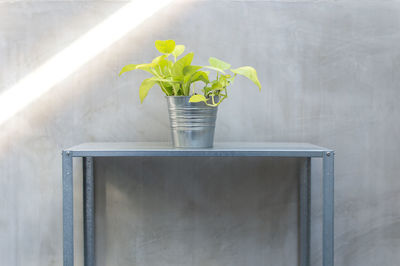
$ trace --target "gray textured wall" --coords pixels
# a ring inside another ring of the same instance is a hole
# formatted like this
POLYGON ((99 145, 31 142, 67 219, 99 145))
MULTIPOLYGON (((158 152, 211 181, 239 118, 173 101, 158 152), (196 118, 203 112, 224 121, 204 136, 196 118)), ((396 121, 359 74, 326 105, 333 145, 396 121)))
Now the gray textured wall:
MULTIPOLYGON (((82 142, 95 141, 165 141, 169 139, 166 105, 159 89, 152 90, 144 104, 140 105, 137 92, 140 81, 147 74, 135 73, 118 79, 117 75, 123 64, 146 61, 158 54, 153 47, 154 40, 172 38, 196 53, 195 63, 204 64, 209 55, 230 61, 233 66, 251 65, 257 68, 263 88, 261 94, 246 80, 238 80, 231 89, 229 99, 220 107, 216 135, 216 141, 305 141, 336 149, 336 231, 335 236, 336 266, 396 266, 400 260, 400 167, 398 153, 400 146, 400 90, 400 1, 243 1, 180 1, 169 6, 132 31, 6 122, 0 125, 0 265, 31 266, 62 265, 61 191, 61 149, 82 142)), ((98 265, 138 265, 142 266, 173 265, 274 265, 295 265, 297 256, 297 190, 297 160, 209 159, 205 160, 148 158, 141 160, 96 160, 97 187, 98 265)), ((0 1, 0 92, 5 91, 18 81, 124 5, 123 1, 10 1, 0 1)), ((320 265, 320 202, 313 201, 312 265, 320 265)), ((319 197, 320 169, 314 166, 312 196, 319 197)), ((81 223, 79 178, 76 178, 77 202, 76 225, 81 223)), ((78 230, 76 261, 82 266, 81 238, 78 230)))

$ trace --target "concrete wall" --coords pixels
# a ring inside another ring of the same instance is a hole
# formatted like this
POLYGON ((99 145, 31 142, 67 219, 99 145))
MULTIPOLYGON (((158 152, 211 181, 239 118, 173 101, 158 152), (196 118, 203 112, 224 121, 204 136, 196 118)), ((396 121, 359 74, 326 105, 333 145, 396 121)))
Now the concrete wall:
MULTIPOLYGON (((137 72, 117 78, 120 68, 127 63, 144 62, 158 55, 153 46, 154 40, 172 38, 196 53, 195 63, 204 64, 210 55, 229 61, 233 66, 252 65, 257 69, 264 90, 260 93, 249 81, 238 79, 230 91, 230 97, 219 109, 215 141, 305 141, 336 149, 336 213, 335 254, 336 266, 396 266, 400 260, 400 168, 398 152, 400 145, 400 90, 400 2, 396 1, 180 1, 165 8, 100 54, 0 126, 0 265, 35 266, 62 265, 61 149, 78 143, 92 141, 168 141, 169 137, 166 103, 159 89, 153 89, 143 105, 139 103, 138 86, 146 74, 137 72)), ((205 159, 176 158, 171 160, 148 158, 143 160, 107 159, 96 160, 97 198, 97 265, 138 265, 142 266, 175 265, 297 265, 297 160, 205 159)), ((0 92, 4 91, 58 53, 79 37, 127 3, 122 1, 10 1, 0 1, 0 92)), ((320 200, 314 200, 312 211, 312 266, 321 264, 321 215, 320 200)), ((77 265, 82 265, 81 210, 80 178, 76 176, 77 265)), ((318 199, 320 195, 319 161, 315 161, 312 194, 318 199)), ((80 170, 80 161, 76 160, 76 172, 80 170)))

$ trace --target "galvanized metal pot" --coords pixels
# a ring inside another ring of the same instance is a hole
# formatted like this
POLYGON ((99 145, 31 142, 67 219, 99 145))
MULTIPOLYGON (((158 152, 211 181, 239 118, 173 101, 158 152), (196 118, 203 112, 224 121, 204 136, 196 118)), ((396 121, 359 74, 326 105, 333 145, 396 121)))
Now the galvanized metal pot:
POLYGON ((177 148, 211 148, 213 145, 216 119, 218 107, 214 107, 208 106, 202 102, 196 103, 189 103, 190 96, 166 96, 168 107, 170 122, 173 145, 177 148))

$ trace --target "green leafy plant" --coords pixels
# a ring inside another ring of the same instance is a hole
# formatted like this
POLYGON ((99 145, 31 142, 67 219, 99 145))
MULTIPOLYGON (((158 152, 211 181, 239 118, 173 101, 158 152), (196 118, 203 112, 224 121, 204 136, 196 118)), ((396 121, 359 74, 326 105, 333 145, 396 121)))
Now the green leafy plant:
POLYGON ((119 73, 119 76, 126 72, 139 69, 148 72, 154 76, 143 80, 139 89, 139 95, 142 103, 152 87, 157 84, 167 96, 191 96, 190 102, 203 102, 208 105, 213 106, 219 105, 222 101, 228 97, 227 87, 232 84, 237 75, 241 75, 249 79, 261 89, 260 83, 258 80, 256 70, 249 66, 240 67, 235 69, 231 69, 231 65, 214 57, 210 57, 208 66, 191 65, 194 55, 192 51, 179 59, 177 58, 182 55, 185 50, 185 45, 176 45, 174 40, 158 40, 154 43, 156 48, 162 55, 153 59, 151 63, 126 65, 119 73), (196 93, 195 82, 200 82, 204 83, 201 94, 196 93), (209 71, 204 71, 204 69, 216 71, 216 76, 215 80, 209 81, 209 71), (230 70, 234 75, 226 74, 225 70, 230 70), (173 61, 168 58, 173 56, 173 61))
POLYGON ((202 90, 203 94, 196 94, 192 96, 189 101, 192 102, 203 102, 211 106, 218 106, 222 101, 228 97, 227 87, 232 84, 237 75, 241 75, 251 80, 261 91, 261 85, 258 79, 256 70, 253 67, 247 66, 240 67, 235 69, 231 69, 231 65, 225 62, 214 57, 209 57, 209 64, 211 65, 203 67, 213 70, 217 72, 216 79, 210 82, 206 82, 206 84, 202 90), (233 74, 233 75, 225 73, 229 69, 233 74), (217 96, 218 101, 215 101, 217 96))
POLYGON ((187 54, 178 60, 178 58, 185 50, 185 45, 176 45, 174 40, 158 40, 154 43, 156 48, 162 55, 153 59, 151 63, 139 64, 130 64, 123 67, 119 74, 120 75, 126 72, 134 70, 142 70, 148 72, 154 76, 143 80, 139 89, 139 94, 141 102, 142 102, 152 87, 157 84, 167 96, 189 96, 191 84, 198 81, 206 81, 207 76, 203 71, 199 71, 200 67, 191 65, 194 55, 192 52, 187 54), (173 57, 174 61, 168 59, 171 55, 173 57))

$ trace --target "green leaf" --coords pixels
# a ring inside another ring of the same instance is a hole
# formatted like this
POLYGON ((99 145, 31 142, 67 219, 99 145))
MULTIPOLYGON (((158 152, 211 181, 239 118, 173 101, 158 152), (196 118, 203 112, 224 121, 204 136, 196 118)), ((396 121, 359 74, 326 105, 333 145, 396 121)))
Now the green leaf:
POLYGON ((204 87, 203 90, 206 96, 207 95, 212 91, 212 88, 210 87, 204 87))
POLYGON ((225 88, 230 85, 230 83, 232 79, 231 75, 227 74, 228 75, 220 75, 219 80, 220 85, 221 83, 221 87, 225 88))
POLYGON ((183 53, 185 49, 185 46, 183 45, 176 45, 172 53, 175 58, 175 59, 183 53))
POLYGON ((249 79, 258 86, 259 90, 261 90, 261 85, 258 79, 256 70, 252 67, 248 66, 244 66, 236 69, 231 69, 232 72, 246 77, 249 79))
POLYGON ((193 59, 193 57, 194 55, 193 52, 189 53, 180 59, 176 62, 175 63, 172 68, 172 73, 175 75, 183 75, 183 71, 184 67, 190 65, 193 59))
POLYGON ((217 89, 218 91, 223 89, 223 84, 220 83, 222 82, 216 81, 217 82, 213 82, 211 89, 212 87, 212 90, 216 91, 217 89))
POLYGON ((157 57, 154 59, 153 58, 152 64, 157 65, 159 65, 161 61, 165 59, 167 57, 166 55, 162 55, 157 57))
POLYGON ((192 78, 192 82, 201 81, 202 81, 207 84, 208 83, 209 83, 208 73, 204 71, 199 71, 195 73, 192 78))
POLYGON ((139 95, 141 103, 143 103, 144 98, 147 96, 148 92, 157 82, 157 81, 152 78, 144 79, 140 86, 139 91, 139 95))
POLYGON ((137 69, 149 72, 149 73, 153 74, 152 69, 155 65, 156 64, 150 63, 146 64, 140 64, 136 66, 136 70, 137 69))
POLYGON ((170 77, 173 81, 177 81, 182 82, 184 80, 184 76, 182 75, 174 75, 170 77))
POLYGON ((130 71, 135 70, 137 66, 136 64, 131 64, 124 66, 120 72, 119 75, 120 76, 124 73, 130 71))
POLYGON ((153 77, 151 78, 155 81, 163 82, 172 83, 180 83, 180 81, 176 81, 169 77, 167 78, 163 78, 153 77))
POLYGON ((209 60, 209 64, 213 67, 223 70, 226 70, 230 68, 231 66, 230 64, 218 59, 214 57, 210 57, 209 60))
POLYGON ((189 102, 203 102, 207 103, 207 100, 205 96, 197 94, 197 95, 190 96, 192 97, 189 100, 189 102))
POLYGON ((173 94, 174 96, 178 96, 182 95, 181 91, 181 87, 180 84, 172 83, 171 83, 173 90, 173 94))
POLYGON ((160 67, 172 67, 173 63, 172 61, 165 59, 162 60, 158 63, 160 67))
POLYGON ((202 68, 202 66, 198 66, 188 65, 189 66, 185 66, 183 69, 183 74, 186 75, 191 75, 193 74, 198 70, 202 68))
POLYGON ((189 75, 185 75, 183 81, 183 94, 185 95, 189 95, 190 89, 190 87, 192 75, 188 74, 189 75))
POLYGON ((210 69, 221 73, 226 74, 223 70, 212 66, 204 66, 204 68, 210 69))
POLYGON ((160 52, 165 54, 169 54, 173 52, 175 48, 175 41, 173 40, 156 40, 155 45, 156 49, 160 52))
MULTIPOLYGON (((172 86, 169 86, 171 85, 167 83, 163 83, 163 86, 165 90, 166 95, 169 96, 173 95, 173 90, 172 86)), ((163 82, 157 82, 162 89, 162 87, 161 83, 163 82)))
POLYGON ((158 65, 159 65, 164 76, 166 76, 170 75, 170 70, 172 69, 173 63, 172 61, 165 59, 164 59, 160 61, 158 65))

